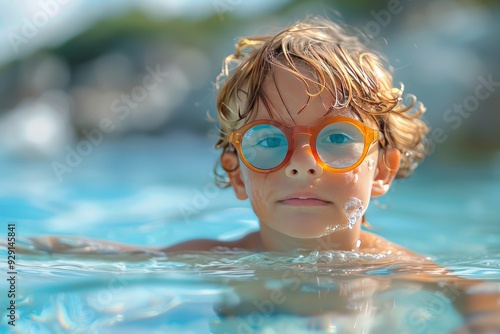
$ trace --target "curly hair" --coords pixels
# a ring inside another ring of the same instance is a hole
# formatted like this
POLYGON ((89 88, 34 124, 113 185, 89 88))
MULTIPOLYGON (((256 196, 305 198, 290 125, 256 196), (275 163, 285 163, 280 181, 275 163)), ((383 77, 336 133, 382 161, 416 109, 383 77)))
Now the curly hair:
MULTIPOLYGON (((216 105, 220 126, 220 136, 215 147, 225 152, 234 150, 228 141, 227 134, 237 129, 255 116, 256 103, 261 99, 265 99, 263 87, 274 67, 281 67, 294 75, 304 83, 309 96, 319 95, 325 90, 335 96, 335 109, 349 108, 362 117, 367 117, 374 120, 383 136, 379 141, 382 148, 395 147, 401 152, 401 163, 396 178, 409 176, 428 152, 428 143, 425 134, 430 130, 421 118, 426 108, 412 95, 403 96, 404 86, 393 87, 391 69, 386 63, 385 58, 371 50, 362 42, 360 36, 347 34, 346 30, 339 25, 327 19, 314 17, 309 17, 273 35, 241 38, 236 45, 236 52, 225 58, 222 70, 216 81, 217 96, 216 105), (310 71, 299 71, 298 65, 306 64, 310 71), (316 88, 313 93, 311 86, 316 88)), ((216 183, 221 187, 229 186, 227 173, 218 171, 220 158, 215 167, 216 183)))

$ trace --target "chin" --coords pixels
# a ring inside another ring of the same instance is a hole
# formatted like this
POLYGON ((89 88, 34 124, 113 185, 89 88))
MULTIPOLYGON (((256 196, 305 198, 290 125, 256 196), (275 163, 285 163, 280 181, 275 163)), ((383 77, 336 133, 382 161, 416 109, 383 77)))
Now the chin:
POLYGON ((332 232, 328 225, 323 222, 322 223, 311 221, 310 217, 309 219, 289 221, 285 224, 277 226, 270 226, 274 229, 281 233, 290 237, 304 239, 318 238, 326 235, 332 232))

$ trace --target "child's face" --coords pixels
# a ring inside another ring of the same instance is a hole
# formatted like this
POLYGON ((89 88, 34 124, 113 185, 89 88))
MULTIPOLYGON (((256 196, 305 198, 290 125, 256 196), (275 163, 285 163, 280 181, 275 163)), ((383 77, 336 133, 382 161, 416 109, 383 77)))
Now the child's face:
MULTIPOLYGON (((365 158, 359 166, 349 172, 339 173, 323 169, 318 163, 312 153, 309 141, 310 137, 306 134, 296 134, 292 157, 282 168, 269 173, 261 173, 253 171, 240 161, 238 170, 229 175, 238 198, 243 199, 249 198, 252 206, 261 223, 274 230, 289 236, 299 238, 317 238, 331 233, 337 225, 341 228, 346 228, 350 224, 345 210, 346 204, 355 202, 360 203, 366 208, 372 195, 381 195, 387 191, 395 172, 387 169, 381 158, 378 144, 372 145, 365 158)), ((273 78, 266 81, 264 88, 271 110, 268 110, 262 101, 258 102, 256 120, 270 120, 272 115, 274 120, 286 126, 314 126, 329 118, 341 115, 362 121, 355 113, 349 110, 335 110, 324 116, 335 103, 334 98, 328 91, 309 99, 304 84, 291 74, 281 68, 275 68, 273 78)), ((358 231, 361 223, 359 218, 354 225, 353 230, 358 231)), ((375 129, 375 124, 366 124, 375 129)))

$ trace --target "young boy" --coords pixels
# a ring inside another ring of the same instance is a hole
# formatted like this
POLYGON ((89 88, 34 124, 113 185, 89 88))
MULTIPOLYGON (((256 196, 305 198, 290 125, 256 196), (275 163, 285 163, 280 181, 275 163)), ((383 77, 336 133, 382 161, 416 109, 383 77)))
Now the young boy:
POLYGON ((347 35, 341 27, 328 20, 310 18, 271 36, 250 37, 241 39, 234 54, 227 57, 222 72, 217 81, 217 109, 221 129, 216 148, 223 150, 219 161, 226 174, 217 176, 217 183, 223 187, 232 186, 238 199, 249 199, 260 224, 260 231, 235 242, 226 243, 210 240, 194 240, 166 248, 167 251, 195 250, 207 250, 217 246, 224 246, 267 251, 287 251, 296 249, 327 250, 349 250, 374 253, 406 253, 410 252, 371 233, 361 230, 361 225, 365 223, 364 214, 371 197, 384 195, 389 189, 393 179, 408 176, 427 152, 425 136, 428 129, 420 117, 426 109, 412 96, 409 106, 403 103, 403 88, 393 88, 392 78, 381 57, 366 48, 357 37, 347 35))
MULTIPOLYGON (((220 137, 215 147, 222 151, 219 163, 226 173, 216 174, 218 186, 233 188, 238 199, 249 200, 260 224, 260 230, 232 243, 213 240, 193 240, 162 249, 168 252, 192 250, 209 250, 219 246, 263 251, 324 250, 341 250, 380 254, 418 255, 369 232, 361 230, 361 224, 367 224, 364 214, 371 198, 387 193, 393 180, 409 176, 428 152, 426 136, 428 128, 421 118, 426 108, 411 95, 407 105, 403 100, 403 88, 393 87, 392 76, 384 64, 384 59, 367 48, 358 37, 349 35, 338 25, 325 19, 309 18, 274 35, 242 38, 236 46, 236 52, 226 58, 222 72, 217 81, 217 109, 220 125, 220 137)), ((446 290, 446 281, 460 293, 455 305, 470 318, 462 331, 499 329, 497 293, 467 293, 468 289, 482 286, 480 281, 469 281, 448 275, 444 268, 428 263, 434 270, 436 276, 406 275, 413 280, 430 283, 430 289, 446 290)), ((306 303, 300 294, 300 302, 288 303, 281 311, 304 314, 329 309, 338 297, 306 303)), ((249 292, 249 300, 257 300, 260 293, 267 297, 270 293, 245 285, 234 290, 244 297, 249 292)), ((219 307, 219 314, 237 314, 245 310, 244 302, 237 306, 230 303, 219 307)), ((368 296, 371 285, 363 281, 363 295, 368 296)), ((289 300, 293 300, 293 293, 287 293, 289 300)), ((486 284, 483 289, 492 289, 486 284)))

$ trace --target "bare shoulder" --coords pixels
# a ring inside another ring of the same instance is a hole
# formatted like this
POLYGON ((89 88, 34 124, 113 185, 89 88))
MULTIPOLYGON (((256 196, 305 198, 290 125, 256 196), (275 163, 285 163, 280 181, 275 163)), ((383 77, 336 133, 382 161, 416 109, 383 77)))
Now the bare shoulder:
MULTIPOLYGON (((395 259, 405 265, 408 271, 403 270, 399 270, 397 278, 405 281, 410 280, 414 282, 419 282, 429 284, 432 288, 439 282, 457 282, 458 278, 456 276, 450 275, 450 271, 446 268, 434 262, 430 257, 416 253, 400 245, 389 241, 382 237, 370 232, 363 231, 361 240, 363 245, 360 250, 363 252, 390 255, 397 255, 395 259)), ((396 277, 394 277, 392 282, 396 282, 396 277)))
POLYGON ((418 257, 425 258, 425 256, 416 253, 398 244, 392 242, 382 237, 370 232, 362 231, 361 234, 361 246, 360 250, 367 253, 388 254, 404 255, 408 255, 414 257, 418 257))
POLYGON ((169 253, 172 252, 197 251, 208 251, 212 250, 217 247, 235 248, 253 251, 258 251, 262 250, 259 233, 257 232, 253 232, 248 234, 240 239, 233 241, 221 241, 213 239, 198 239, 190 240, 183 242, 170 246, 159 249, 160 251, 169 253))

